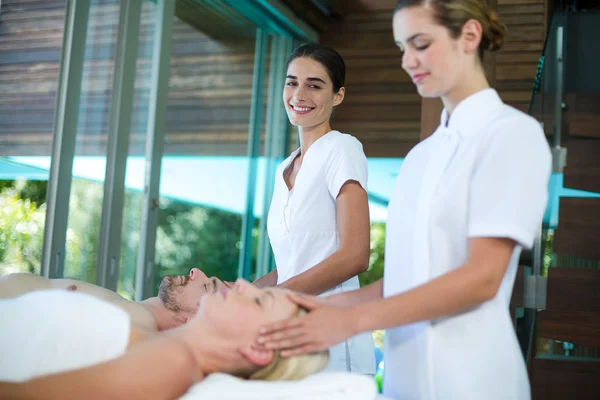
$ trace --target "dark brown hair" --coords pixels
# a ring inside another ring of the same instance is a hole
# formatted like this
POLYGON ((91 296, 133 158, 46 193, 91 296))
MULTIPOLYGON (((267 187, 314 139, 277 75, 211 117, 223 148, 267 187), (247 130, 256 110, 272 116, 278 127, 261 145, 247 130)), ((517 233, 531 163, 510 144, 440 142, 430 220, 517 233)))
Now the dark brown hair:
POLYGON ((286 71, 291 62, 295 59, 300 57, 304 57, 312 59, 323 65, 333 83, 333 92, 337 93, 342 86, 343 88, 345 81, 346 69, 344 61, 342 57, 337 51, 330 47, 314 43, 310 43, 297 48, 289 55, 286 65, 286 71))

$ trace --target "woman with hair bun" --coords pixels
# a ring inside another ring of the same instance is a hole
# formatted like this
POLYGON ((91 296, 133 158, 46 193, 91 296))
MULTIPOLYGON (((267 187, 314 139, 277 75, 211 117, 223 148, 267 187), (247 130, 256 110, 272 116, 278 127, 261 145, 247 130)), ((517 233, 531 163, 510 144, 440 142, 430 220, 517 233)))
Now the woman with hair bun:
POLYGON ((265 326, 258 341, 269 348, 284 349, 282 355, 287 356, 323 349, 355 333, 386 328, 384 395, 396 399, 530 399, 530 389, 524 360, 519 347, 509 313, 509 304, 521 250, 532 246, 543 217, 547 201, 547 186, 551 169, 551 153, 540 124, 529 116, 503 103, 496 91, 489 87, 482 65, 484 51, 497 51, 502 45, 505 28, 483 0, 400 0, 393 16, 394 39, 402 53, 402 65, 422 97, 440 97, 444 105, 440 128, 410 151, 401 167, 388 210, 384 279, 355 291, 332 296, 325 301, 297 294, 292 297, 301 306, 313 311, 308 315, 265 326))

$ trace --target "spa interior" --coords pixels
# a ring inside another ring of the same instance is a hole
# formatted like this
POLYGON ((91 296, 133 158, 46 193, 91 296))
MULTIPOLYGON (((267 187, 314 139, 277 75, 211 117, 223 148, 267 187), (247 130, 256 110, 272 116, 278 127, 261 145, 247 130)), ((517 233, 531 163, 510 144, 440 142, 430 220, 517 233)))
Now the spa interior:
MULTIPOLYGON (((370 224, 369 267, 357 277, 362 287, 384 277, 388 206, 406 154, 436 131, 444 105, 439 98, 421 98, 410 76, 402 70, 403 60, 391 28, 396 0, 0 0, 0 277, 20 272, 83 281, 114 291, 127 300, 140 301, 156 295, 163 277, 189 274, 191 267, 230 283, 241 277, 252 282, 277 268, 266 224, 280 163, 300 146, 298 128, 289 122, 282 96, 286 82, 286 59, 296 47, 315 42, 337 49, 346 64, 345 100, 332 114, 332 129, 352 134, 363 146, 368 168, 367 194, 370 224)), ((600 391, 600 127, 600 2, 589 0, 485 0, 507 27, 503 49, 483 57, 484 74, 503 102, 536 119, 545 134, 552 157, 547 206, 532 249, 521 252, 508 310, 535 400, 598 399, 600 391)), ((384 329, 372 331, 376 370, 372 380, 380 391, 382 380, 395 378, 385 374, 384 329)), ((490 349, 498 345, 495 339, 478 338, 490 349)), ((511 151, 505 152, 505 164, 511 165, 511 151)))

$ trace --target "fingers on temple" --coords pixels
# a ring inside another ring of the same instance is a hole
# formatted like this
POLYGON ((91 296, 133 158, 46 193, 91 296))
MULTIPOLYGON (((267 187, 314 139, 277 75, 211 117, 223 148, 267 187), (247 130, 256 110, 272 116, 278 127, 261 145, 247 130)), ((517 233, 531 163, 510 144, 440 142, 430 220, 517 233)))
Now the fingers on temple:
POLYGON ((285 341, 292 339, 297 338, 305 334, 305 330, 301 327, 296 328, 291 328, 284 331, 280 331, 272 334, 267 337, 259 337, 259 343, 263 343, 278 344, 285 341))
POLYGON ((305 295, 292 292, 288 294, 288 296, 291 301, 300 306, 305 308, 309 310, 311 310, 321 305, 316 301, 310 297, 305 295))
POLYGON ((306 345, 312 343, 310 339, 303 335, 299 336, 292 338, 287 338, 268 342, 264 345, 268 348, 274 350, 284 350, 295 349, 306 345))
POLYGON ((281 356, 286 358, 304 354, 317 352, 322 350, 319 346, 313 343, 308 343, 289 350, 285 350, 281 352, 281 356))
POLYGON ((264 336, 266 335, 270 335, 277 332, 301 327, 304 323, 298 318, 290 318, 290 319, 264 326, 264 327, 260 328, 259 333, 264 336))

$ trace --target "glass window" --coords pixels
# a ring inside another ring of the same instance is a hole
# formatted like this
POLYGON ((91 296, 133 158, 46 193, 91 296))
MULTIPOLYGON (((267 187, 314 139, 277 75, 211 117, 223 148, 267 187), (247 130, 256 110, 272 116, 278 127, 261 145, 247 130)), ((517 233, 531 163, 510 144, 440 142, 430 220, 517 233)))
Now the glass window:
POLYGON ((92 283, 96 282, 96 269, 103 197, 103 189, 106 160, 110 107, 111 103, 115 53, 119 14, 119 3, 111 0, 91 0, 90 6, 85 51, 74 164, 69 204, 69 210, 65 251, 64 276, 92 283))
POLYGON ((132 300, 135 293, 135 278, 141 227, 141 217, 144 193, 143 188, 146 160, 145 156, 147 141, 148 117, 148 108, 150 92, 153 84, 151 68, 153 56, 155 27, 157 9, 155 1, 147 0, 142 3, 139 41, 136 65, 136 73, 127 162, 126 168, 124 202, 122 227, 120 273, 117 288, 119 294, 132 300))
POLYGON ((187 274, 192 267, 199 267, 209 276, 214 275, 226 280, 234 280, 237 276, 241 234, 247 184, 249 118, 252 88, 256 29, 245 17, 234 10, 221 4, 218 9, 212 8, 208 2, 198 2, 177 8, 173 27, 171 69, 164 154, 162 162, 160 193, 160 209, 156 241, 157 284, 165 275, 187 274))
POLYGON ((47 168, 40 168, 22 160, 32 160, 35 156, 49 158, 52 150, 52 134, 66 6, 65 1, 55 1, 41 9, 34 2, 2 2, 2 23, 0 31, 0 275, 16 272, 40 272, 45 214, 46 191, 49 174, 47 168))

